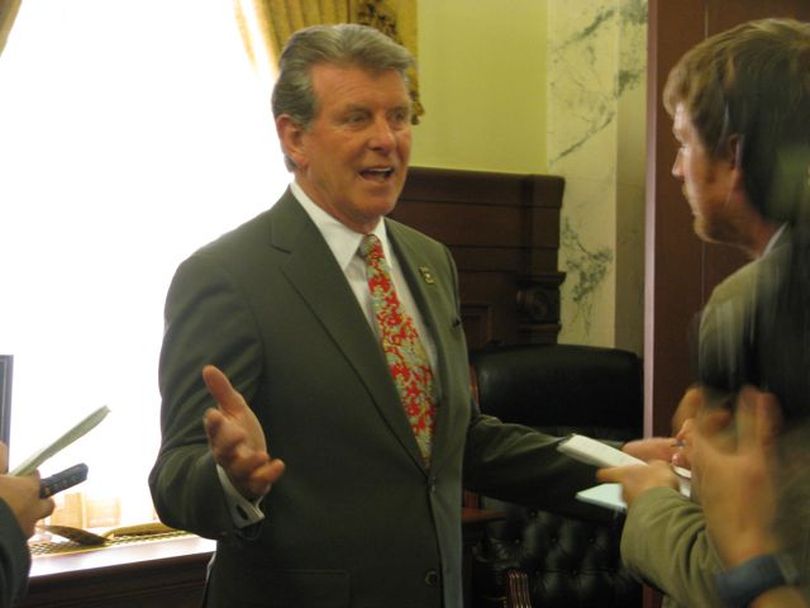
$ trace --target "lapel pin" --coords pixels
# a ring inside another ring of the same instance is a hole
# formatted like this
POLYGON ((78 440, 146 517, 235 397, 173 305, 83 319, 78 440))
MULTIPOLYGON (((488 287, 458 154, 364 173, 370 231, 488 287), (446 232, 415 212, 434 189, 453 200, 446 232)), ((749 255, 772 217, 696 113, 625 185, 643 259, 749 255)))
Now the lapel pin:
POLYGON ((429 268, 421 265, 418 269, 425 283, 432 285, 435 284, 435 280, 429 268))

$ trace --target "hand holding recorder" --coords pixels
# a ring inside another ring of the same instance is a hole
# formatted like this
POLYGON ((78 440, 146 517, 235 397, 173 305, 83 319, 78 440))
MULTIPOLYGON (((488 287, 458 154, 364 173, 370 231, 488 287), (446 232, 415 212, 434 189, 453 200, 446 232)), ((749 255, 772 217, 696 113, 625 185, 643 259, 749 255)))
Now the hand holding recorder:
POLYGON ((27 538, 33 535, 36 522, 52 513, 54 504, 52 498, 40 498, 40 480, 38 472, 23 476, 13 476, 6 474, 8 466, 8 453, 6 444, 0 443, 0 469, 3 473, 0 477, 0 499, 6 503, 14 515, 21 529, 27 538))

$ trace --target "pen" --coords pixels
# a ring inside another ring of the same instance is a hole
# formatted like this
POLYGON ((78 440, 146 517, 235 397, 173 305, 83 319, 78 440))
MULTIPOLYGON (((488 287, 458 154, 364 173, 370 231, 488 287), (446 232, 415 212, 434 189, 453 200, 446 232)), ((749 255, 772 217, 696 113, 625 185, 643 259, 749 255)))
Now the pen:
POLYGON ((686 479, 692 479, 692 474, 691 470, 675 465, 671 465, 671 468, 676 475, 681 478, 686 479))

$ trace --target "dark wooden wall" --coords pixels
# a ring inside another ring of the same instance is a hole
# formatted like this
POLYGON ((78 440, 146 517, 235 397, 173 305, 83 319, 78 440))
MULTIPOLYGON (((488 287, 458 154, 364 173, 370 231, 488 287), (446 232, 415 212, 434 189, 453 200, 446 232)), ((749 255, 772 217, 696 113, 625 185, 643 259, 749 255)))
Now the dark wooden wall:
POLYGON ((564 183, 561 177, 421 168, 412 168, 397 207, 391 216, 439 240, 450 248, 458 267, 463 321, 470 348, 475 349, 491 344, 555 343, 559 329, 559 287, 565 275, 557 270, 559 239, 559 219, 564 183))

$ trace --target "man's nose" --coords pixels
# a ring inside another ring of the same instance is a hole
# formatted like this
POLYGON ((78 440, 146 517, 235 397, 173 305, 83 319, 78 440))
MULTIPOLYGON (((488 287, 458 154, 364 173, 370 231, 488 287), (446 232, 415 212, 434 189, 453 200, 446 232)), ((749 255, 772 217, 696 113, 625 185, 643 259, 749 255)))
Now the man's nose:
POLYGON ((671 171, 671 173, 676 180, 682 181, 683 179, 682 162, 680 149, 675 158, 671 171))
POLYGON ((394 147, 396 140, 396 136, 394 130, 386 117, 382 116, 375 119, 371 127, 369 146, 374 149, 388 152, 394 147))

